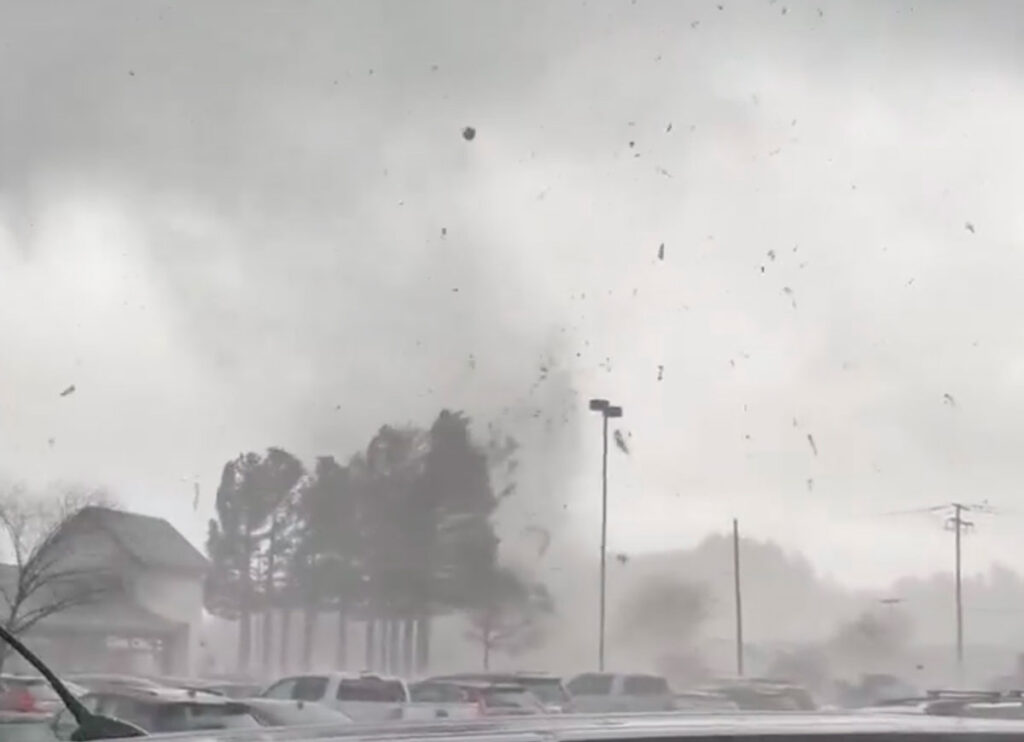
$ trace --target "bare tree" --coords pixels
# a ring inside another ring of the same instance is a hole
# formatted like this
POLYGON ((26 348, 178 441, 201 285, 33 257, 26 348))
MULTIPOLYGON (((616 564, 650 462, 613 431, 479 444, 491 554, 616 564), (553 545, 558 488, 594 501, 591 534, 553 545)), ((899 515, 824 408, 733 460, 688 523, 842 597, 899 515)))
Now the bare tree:
MULTIPOLYGON (((78 606, 96 602, 109 593, 117 584, 113 573, 103 565, 92 563, 72 553, 72 539, 76 529, 69 527, 86 506, 103 504, 109 505, 105 497, 94 493, 70 492, 54 497, 33 497, 20 488, 14 487, 0 493, 0 536, 14 564, 0 565, 0 619, 7 630, 16 636, 24 634, 44 619, 78 606)), ((0 648, 0 670, 10 648, 3 644, 0 648)))
POLYGON ((538 645, 544 637, 544 620, 553 613, 554 607, 552 599, 545 586, 539 583, 528 582, 509 569, 500 567, 495 570, 489 583, 482 587, 478 605, 468 612, 469 628, 466 633, 467 638, 479 643, 482 651, 483 670, 489 670, 492 652, 499 651, 509 655, 514 655, 538 645))

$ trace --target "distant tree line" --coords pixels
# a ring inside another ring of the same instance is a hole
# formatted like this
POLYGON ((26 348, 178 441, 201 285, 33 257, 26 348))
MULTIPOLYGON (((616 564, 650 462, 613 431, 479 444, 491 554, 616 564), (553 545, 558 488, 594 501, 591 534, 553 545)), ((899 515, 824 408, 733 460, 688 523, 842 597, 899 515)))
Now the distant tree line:
POLYGON ((539 641, 540 619, 553 608, 547 590, 498 565, 498 541, 491 520, 502 499, 515 493, 516 441, 492 431, 489 441, 474 441, 466 415, 442 410, 429 429, 383 426, 363 450, 342 463, 331 456, 319 456, 309 471, 297 457, 280 448, 242 454, 225 464, 216 498, 216 518, 210 521, 207 547, 212 566, 206 582, 205 601, 209 612, 238 622, 238 669, 243 672, 255 666, 257 648, 261 667, 289 669, 292 626, 296 616, 302 621, 301 667, 311 666, 317 617, 327 612, 337 616, 334 665, 339 668, 351 665, 406 673, 429 666, 432 618, 460 612, 471 626, 467 634, 480 642, 484 664, 494 650, 513 652, 539 641), (348 656, 348 625, 355 620, 365 627, 365 657, 358 663, 348 656), (253 647, 253 621, 262 616, 261 647, 253 647), (491 484, 494 471, 506 485, 497 493, 491 484), (275 617, 279 656, 272 658, 275 617))

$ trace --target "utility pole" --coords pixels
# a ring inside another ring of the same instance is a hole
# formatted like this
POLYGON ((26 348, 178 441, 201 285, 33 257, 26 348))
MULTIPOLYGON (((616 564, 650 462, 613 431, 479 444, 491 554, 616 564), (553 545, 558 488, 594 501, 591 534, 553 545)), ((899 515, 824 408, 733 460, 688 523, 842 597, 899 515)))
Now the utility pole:
POLYGON ((952 503, 953 514, 947 521, 947 527, 954 531, 955 555, 955 593, 956 615, 956 657, 958 678, 962 680, 964 656, 963 639, 963 616, 962 581, 961 535, 963 531, 973 526, 973 523, 963 520, 963 512, 971 508, 960 503, 952 503))
POLYGON ((734 518, 732 522, 733 528, 733 554, 736 630, 736 657, 737 673, 741 678, 744 674, 744 651, 740 568, 739 541, 738 519, 734 518))
POLYGON ((956 664, 958 679, 962 681, 964 664, 964 636, 962 582, 962 536, 974 527, 974 523, 964 518, 964 512, 975 512, 998 515, 1000 511, 989 505, 987 501, 976 504, 966 504, 955 502, 915 509, 886 513, 886 515, 902 515, 945 512, 952 510, 952 514, 947 516, 944 523, 946 530, 953 531, 954 535, 955 561, 955 598, 956 620, 956 664))
POLYGON ((614 406, 604 399, 591 399, 588 407, 593 411, 599 412, 602 416, 602 489, 600 559, 599 634, 598 661, 598 671, 604 671, 605 645, 606 599, 606 559, 607 537, 607 473, 608 451, 608 419, 622 417, 622 407, 614 406))

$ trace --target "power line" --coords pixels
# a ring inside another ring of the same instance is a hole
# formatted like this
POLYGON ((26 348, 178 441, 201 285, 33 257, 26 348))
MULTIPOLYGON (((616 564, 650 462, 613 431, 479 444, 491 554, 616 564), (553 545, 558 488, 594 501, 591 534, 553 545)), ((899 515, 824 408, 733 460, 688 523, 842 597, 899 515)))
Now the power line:
POLYGON ((964 646, 963 600, 962 591, 962 536, 974 529, 976 523, 965 519, 964 514, 973 512, 978 514, 1001 515, 1001 511, 993 507, 986 500, 979 503, 968 504, 953 502, 930 506, 886 513, 883 515, 910 515, 915 514, 948 513, 943 522, 945 529, 953 532, 954 538, 956 637, 956 661, 958 678, 963 680, 964 646))

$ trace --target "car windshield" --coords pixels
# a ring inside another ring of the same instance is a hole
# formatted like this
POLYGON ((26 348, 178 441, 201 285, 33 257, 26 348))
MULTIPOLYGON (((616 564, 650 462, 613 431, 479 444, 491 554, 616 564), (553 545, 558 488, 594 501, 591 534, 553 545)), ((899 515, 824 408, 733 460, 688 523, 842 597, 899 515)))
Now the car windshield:
MULTIPOLYGON (((1024 268, 1024 1, 997 0, 0 0, 0 621, 62 677, 146 706, 263 698, 323 704, 365 723, 466 721, 487 712, 467 689, 522 682, 549 714, 668 714, 704 690, 740 709, 858 710, 933 691, 994 692, 997 705, 1024 688, 1024 504, 1024 268), (410 685, 444 677, 464 692, 410 685)), ((38 668, 1 651, 0 711, 57 713, 63 704, 44 684, 14 688, 38 668)))

